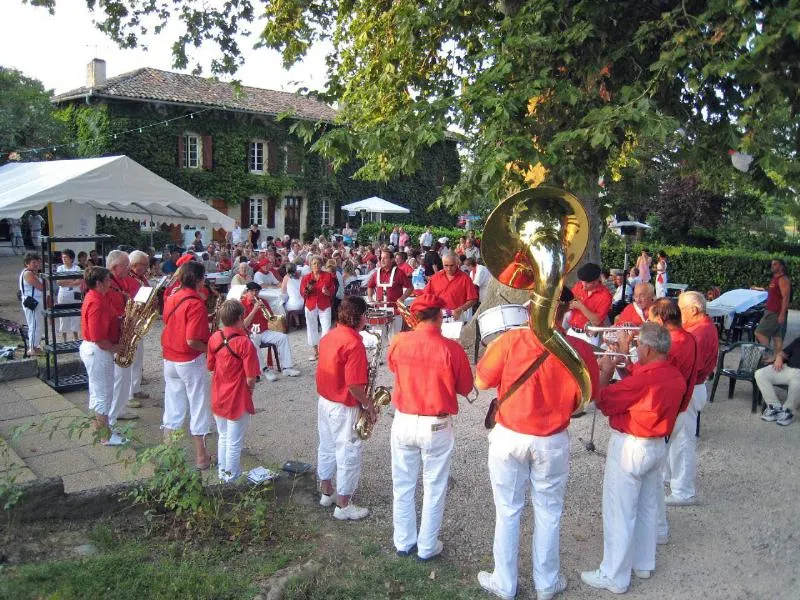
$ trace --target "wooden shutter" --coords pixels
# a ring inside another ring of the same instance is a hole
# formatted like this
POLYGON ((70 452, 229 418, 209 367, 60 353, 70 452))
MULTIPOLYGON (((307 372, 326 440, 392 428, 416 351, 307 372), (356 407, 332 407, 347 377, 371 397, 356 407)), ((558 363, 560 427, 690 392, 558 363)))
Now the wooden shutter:
POLYGON ((242 228, 246 228, 250 226, 250 201, 248 197, 242 201, 241 206, 241 214, 240 223, 242 228))
POLYGON ((213 151, 212 136, 202 136, 202 168, 205 170, 213 170, 213 151))
POLYGON ((184 164, 185 156, 184 135, 178 135, 177 154, 177 164, 178 168, 183 168, 184 164))
POLYGON ((273 141, 269 141, 266 143, 267 147, 267 169, 270 174, 274 174, 278 172, 278 150, 277 145, 273 141))
POLYGON ((287 144, 287 173, 292 174, 301 174, 302 166, 299 147, 295 144, 287 144))
POLYGON ((267 222, 266 224, 267 228, 275 228, 275 218, 276 206, 277 202, 274 197, 270 197, 267 201, 267 222))

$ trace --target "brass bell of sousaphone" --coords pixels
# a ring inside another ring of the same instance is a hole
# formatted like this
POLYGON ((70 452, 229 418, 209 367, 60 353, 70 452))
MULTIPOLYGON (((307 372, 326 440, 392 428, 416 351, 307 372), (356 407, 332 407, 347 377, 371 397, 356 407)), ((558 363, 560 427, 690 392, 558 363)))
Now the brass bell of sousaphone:
POLYGON ((488 270, 499 282, 512 288, 528 290, 531 296, 529 325, 534 335, 574 376, 581 391, 581 397, 576 408, 580 411, 591 398, 591 384, 589 372, 580 356, 555 328, 555 317, 566 274, 575 269, 587 248, 590 230, 588 215, 580 202, 574 195, 557 188, 542 186, 513 194, 497 206, 487 219, 481 244, 481 252, 488 270))

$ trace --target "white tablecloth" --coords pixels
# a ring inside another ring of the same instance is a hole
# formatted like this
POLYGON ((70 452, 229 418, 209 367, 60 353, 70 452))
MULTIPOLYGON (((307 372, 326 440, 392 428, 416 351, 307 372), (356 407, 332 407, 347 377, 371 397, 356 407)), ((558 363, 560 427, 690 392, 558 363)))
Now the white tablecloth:
POLYGON ((285 314, 285 310, 283 304, 287 296, 282 293, 280 288, 264 288, 259 293, 259 297, 269 302, 270 307, 275 314, 285 314))
POLYGON ((743 289, 729 290, 723 294, 718 298, 712 301, 707 304, 707 314, 712 317, 724 317, 724 326, 726 330, 731 327, 736 314, 744 312, 753 307, 766 301, 768 295, 766 291, 743 289))
POLYGON ((213 280, 215 285, 229 285, 232 277, 226 272, 216 272, 214 273, 210 272, 206 274, 206 280, 213 280))

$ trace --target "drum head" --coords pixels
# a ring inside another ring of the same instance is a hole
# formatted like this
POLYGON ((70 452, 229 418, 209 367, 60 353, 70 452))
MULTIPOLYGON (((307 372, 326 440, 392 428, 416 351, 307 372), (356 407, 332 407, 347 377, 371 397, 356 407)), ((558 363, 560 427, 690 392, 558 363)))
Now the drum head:
POLYGON ((525 306, 513 304, 507 305, 500 305, 487 310, 480 314, 477 318, 481 336, 482 343, 486 344, 493 337, 515 327, 524 326, 529 321, 529 314, 528 310, 525 306))

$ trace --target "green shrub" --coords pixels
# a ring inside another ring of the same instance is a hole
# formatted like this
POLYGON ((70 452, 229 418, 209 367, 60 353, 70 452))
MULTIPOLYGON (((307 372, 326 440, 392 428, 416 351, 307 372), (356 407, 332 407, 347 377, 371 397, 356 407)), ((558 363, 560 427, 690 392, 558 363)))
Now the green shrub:
MULTIPOLYGON (((360 244, 366 244, 376 240, 381 227, 385 225, 389 233, 394 226, 403 227, 410 237, 413 246, 419 246, 419 238, 426 229, 426 225, 419 225, 411 224, 382 222, 384 223, 365 223, 358 231, 357 239, 360 244)), ((442 237, 447 237, 450 241, 450 247, 455 248, 460 237, 466 235, 466 230, 457 228, 436 227, 432 227, 431 230, 435 241, 442 237)))

